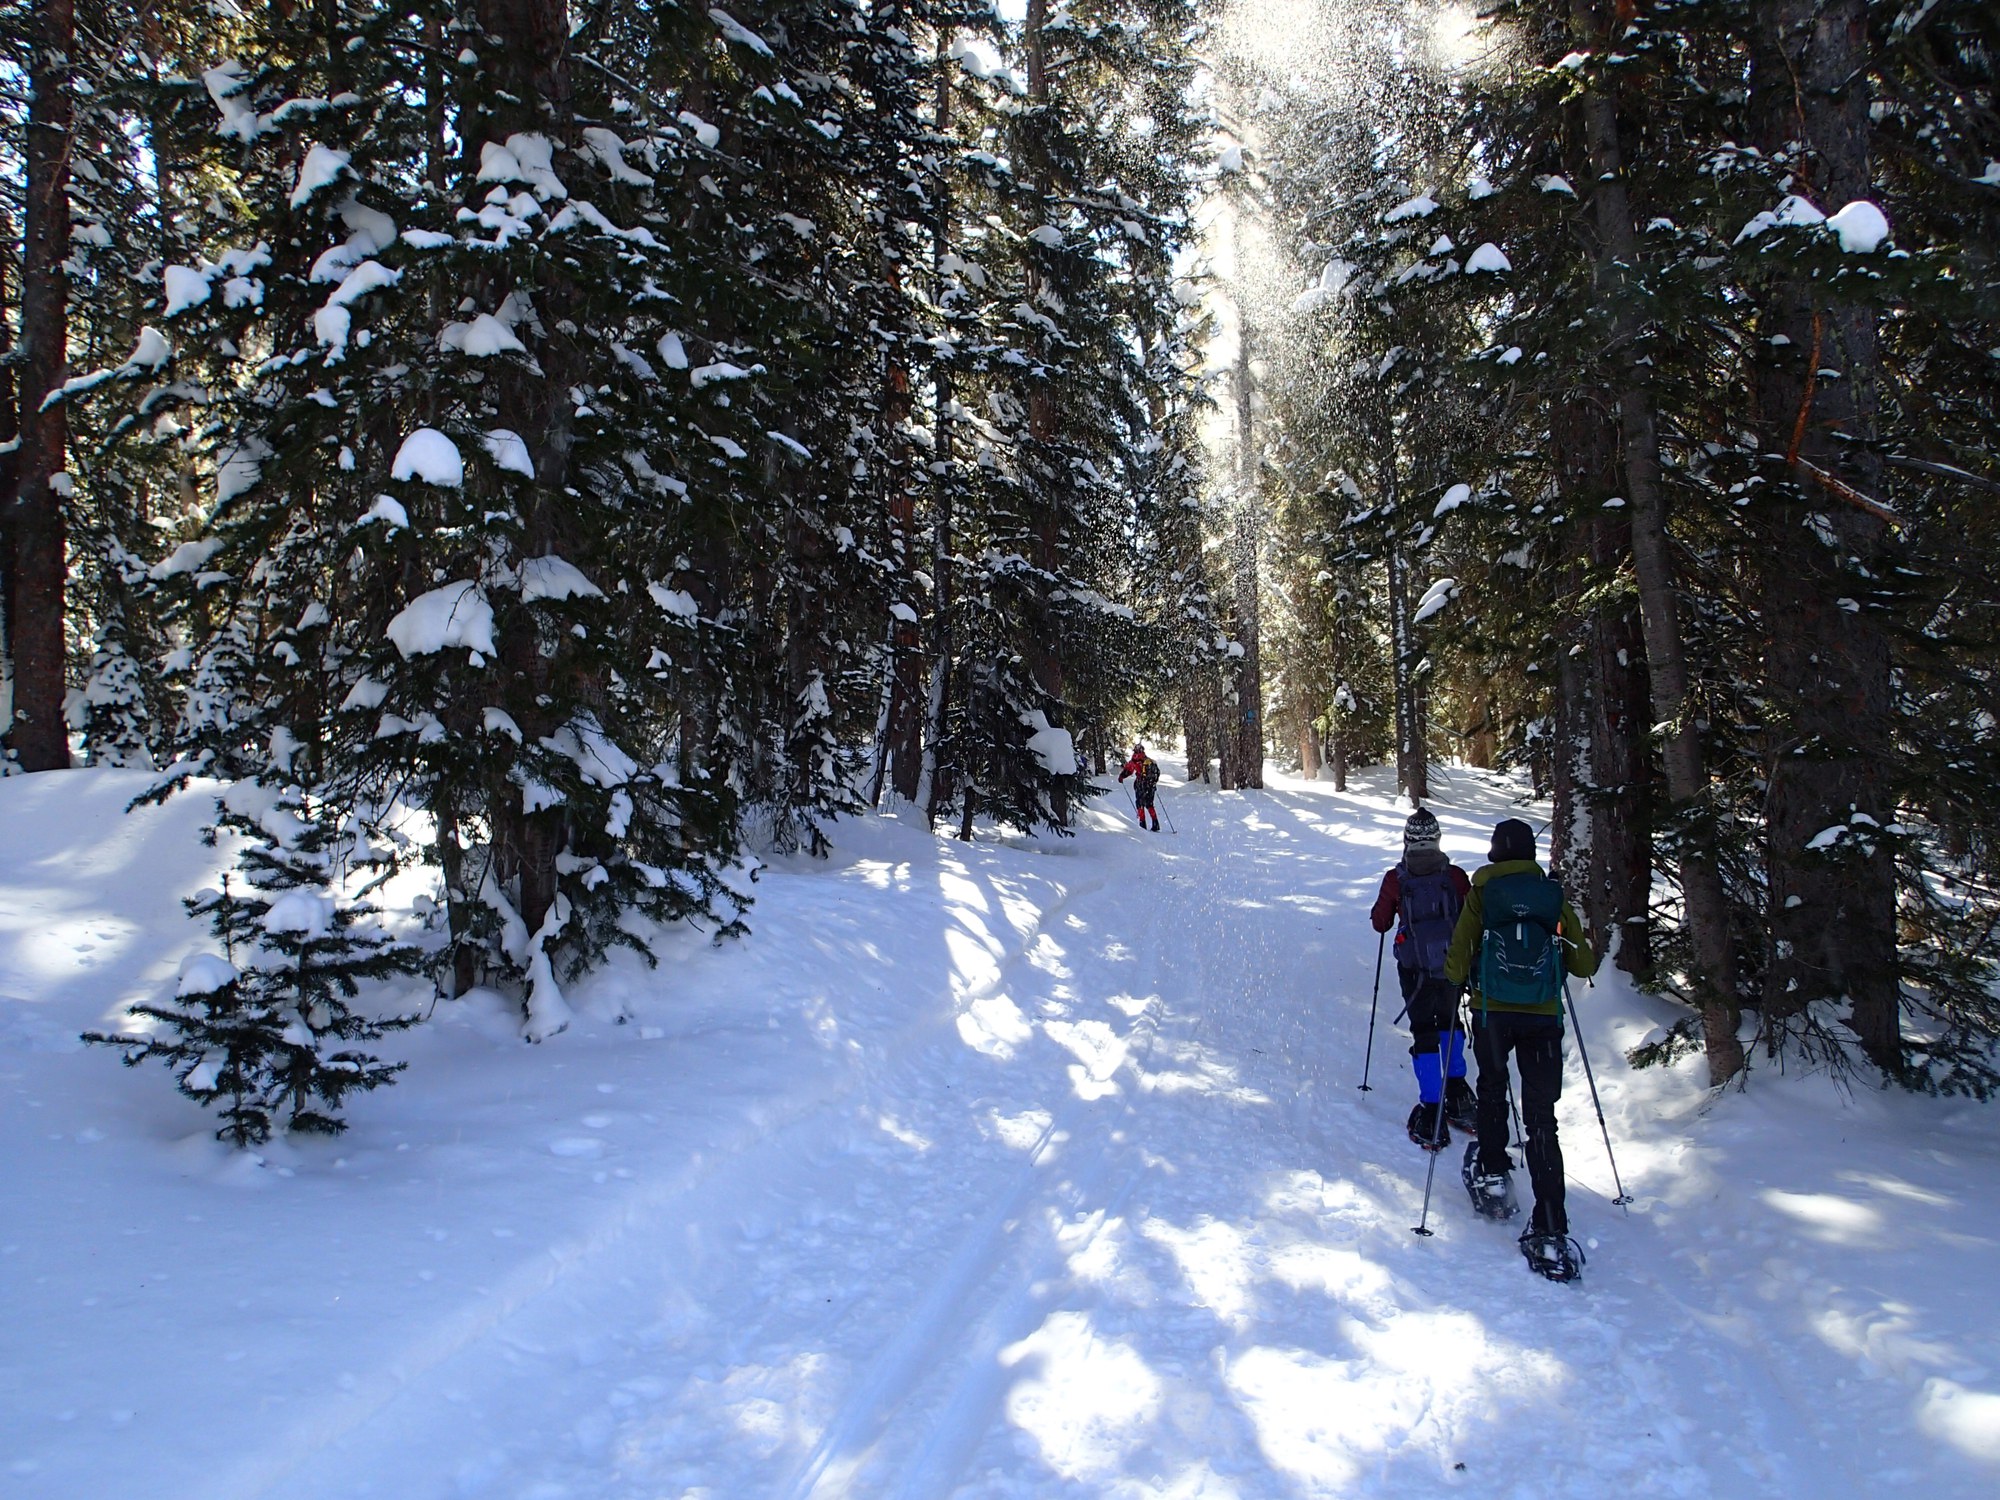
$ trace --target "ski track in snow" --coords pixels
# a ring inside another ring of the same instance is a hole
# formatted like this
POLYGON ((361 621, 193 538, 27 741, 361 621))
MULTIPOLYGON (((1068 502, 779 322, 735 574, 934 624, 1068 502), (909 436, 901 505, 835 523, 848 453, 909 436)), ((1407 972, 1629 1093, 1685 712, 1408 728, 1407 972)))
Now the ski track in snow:
MULTIPOLYGON (((746 944, 676 947, 658 972, 620 964, 576 991, 586 1022, 540 1050, 507 1042, 512 1022, 468 1008, 418 1040, 408 1083, 357 1104, 349 1138, 291 1154, 283 1183, 170 1140, 192 1117, 64 1041, 71 1013, 28 1001, 30 981, 104 1005, 85 984, 108 933, 133 950, 119 983, 171 972, 186 941, 147 958, 136 936, 168 919, 134 901, 97 912, 34 884, 1 890, 0 1005, 0 1123, 14 1127, 19 1188, 67 1191, 62 1213, 0 1233, 23 1275, 0 1287, 0 1400, 22 1417, 0 1446, 0 1498, 144 1494, 202 1500, 495 1496, 542 1500, 1116 1497, 1989 1495, 2000 1480, 2000 1412, 1990 1291, 2000 1153, 1988 1114, 1773 1080, 1709 1106, 1682 1071, 1635 1076, 1618 1055, 1668 1010, 1611 982, 1579 1000, 1634 1211, 1620 1213, 1573 1043, 1561 1112, 1574 1232, 1592 1248, 1580 1287, 1531 1278, 1506 1228, 1473 1219, 1462 1198, 1456 1145, 1439 1159, 1428 1241, 1414 1236, 1427 1161, 1402 1134, 1411 1088, 1392 968, 1383 975, 1369 1094, 1358 1091, 1374 954, 1364 916, 1402 821, 1386 797, 1277 779, 1264 794, 1163 788, 1179 836, 1134 831, 1114 788, 1071 841, 986 840, 970 849, 883 821, 857 829, 842 863, 782 866, 767 877, 746 944), (120 1289, 112 1328, 87 1310, 154 1260, 171 1260, 186 1306, 161 1308, 120 1289), (77 1166, 110 1135, 129 1142, 115 1173, 77 1166), (110 1228, 152 1211, 153 1247, 110 1228), (49 933, 99 934, 57 963, 49 933), (646 1030, 587 1024, 630 1011, 646 1030), (109 1407, 111 1432, 76 1417, 109 1407)), ((1512 799, 1500 779, 1457 771, 1436 805, 1449 851, 1469 868, 1512 799)), ((125 830, 96 848, 100 879, 139 835, 125 830)))

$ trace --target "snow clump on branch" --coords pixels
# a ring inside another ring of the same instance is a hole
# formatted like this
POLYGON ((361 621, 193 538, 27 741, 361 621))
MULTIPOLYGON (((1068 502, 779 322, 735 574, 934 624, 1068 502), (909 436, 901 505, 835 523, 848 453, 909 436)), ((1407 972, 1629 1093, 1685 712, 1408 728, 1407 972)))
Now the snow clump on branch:
POLYGON ((484 658, 497 654, 494 638, 495 615, 481 588, 472 581, 461 581, 437 588, 415 598, 389 622, 385 633, 405 659, 458 647, 470 651, 475 666, 483 664, 484 658))
POLYGON ((391 476, 397 480, 418 479, 440 487, 457 488, 462 487, 464 474, 463 459, 456 445, 443 433, 428 427, 416 429, 403 443, 392 465, 391 476))

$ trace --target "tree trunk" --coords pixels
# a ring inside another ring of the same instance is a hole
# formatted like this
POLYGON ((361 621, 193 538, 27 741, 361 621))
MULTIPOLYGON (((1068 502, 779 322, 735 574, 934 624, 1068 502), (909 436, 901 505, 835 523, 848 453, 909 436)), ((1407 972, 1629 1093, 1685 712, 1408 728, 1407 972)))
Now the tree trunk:
POLYGON ((1210 768, 1213 757, 1208 731, 1209 720, 1202 701, 1203 690, 1199 683, 1205 679, 1205 674, 1200 674, 1183 690, 1182 707, 1183 736, 1186 752, 1187 776, 1190 783, 1196 780, 1209 785, 1211 778, 1210 768))
POLYGON ((1305 779, 1315 781, 1319 779, 1322 764, 1320 736, 1317 726, 1308 719, 1300 732, 1301 773, 1305 779))
POLYGON ((1592 725, 1600 692, 1582 645, 1590 638, 1591 616, 1571 605, 1585 596, 1588 579, 1588 535, 1593 519, 1617 487, 1617 432, 1606 407, 1589 392, 1578 390, 1556 400, 1551 407, 1549 451, 1556 491, 1572 521, 1561 534, 1565 555, 1559 566, 1554 591, 1557 629, 1552 633, 1554 690, 1549 720, 1548 771, 1554 808, 1550 836, 1550 863, 1593 935, 1606 931, 1607 915, 1603 878, 1592 725))
MULTIPOLYGON (((1254 532, 1240 543, 1237 585, 1236 639, 1245 652, 1237 667, 1227 730, 1233 742, 1234 781, 1239 789, 1260 789, 1263 785, 1264 740, 1262 707, 1260 629, 1257 595, 1259 584, 1254 532)), ((1241 520, 1246 529, 1254 524, 1247 515, 1241 520)))
MULTIPOLYGON (((1594 689, 1589 729, 1593 782, 1593 839, 1607 925, 1597 930, 1613 935, 1614 960, 1621 970, 1639 977, 1650 973, 1654 795, 1650 748, 1650 688, 1641 621, 1634 605, 1603 603, 1593 610, 1588 624, 1594 689)), ((1601 576, 1621 567, 1631 551, 1631 527, 1623 508, 1601 513, 1591 529, 1592 558, 1601 576)))
MULTIPOLYGON (((1550 788, 1553 811, 1549 837, 1549 867, 1580 910, 1586 925, 1593 934, 1603 930, 1604 912, 1591 803, 1592 775, 1588 729, 1593 696, 1585 664, 1571 648, 1569 632, 1556 635, 1555 679, 1550 732, 1550 788)), ((1562 592, 1574 595, 1573 569, 1562 592)))
MULTIPOLYGON (((933 363, 935 459, 933 475, 931 642, 932 659, 921 750, 919 784, 913 799, 933 825, 952 796, 948 769, 939 765, 939 748, 944 739, 953 666, 953 533, 952 474, 953 429, 950 368, 941 358, 933 363)), ((934 182, 932 245, 933 298, 941 305, 946 259, 952 249, 953 211, 949 179, 941 165, 934 182)), ((951 130, 950 46, 957 33, 949 29, 938 36, 934 126, 941 139, 951 130)), ((965 836, 970 837, 968 817, 965 836)))
POLYGON ((6 511, 18 484, 19 422, 11 319, 8 310, 8 273, 14 265, 12 224, 5 212, 0 210, 0 737, 5 737, 12 722, 13 688, 12 651, 9 630, 11 618, 8 590, 12 569, 12 528, 6 511))
MULTIPOLYGON (((1764 469, 1762 614, 1771 716, 1766 830, 1771 946, 1765 984, 1766 1015, 1794 1016, 1814 1001, 1848 999, 1863 1050, 1885 1072, 1901 1067, 1893 852, 1869 830, 1896 822, 1890 774, 1890 652, 1867 592, 1884 573, 1888 539, 1884 521, 1847 497, 1879 497, 1884 470, 1875 452, 1880 368, 1874 308, 1833 299, 1810 278, 1786 274, 1780 264, 1762 298, 1755 344, 1755 407, 1764 469), (1828 848, 1819 836, 1835 827, 1854 831, 1828 848)), ((1754 13, 1752 77, 1758 147, 1793 171, 1797 190, 1828 212, 1871 194, 1866 0, 1764 0, 1754 13)))
POLYGON ((1251 370, 1252 332, 1247 322, 1242 325, 1239 360, 1236 372, 1238 512, 1234 562, 1235 638, 1243 653, 1238 665, 1229 731, 1234 741, 1235 783, 1239 788, 1260 789, 1263 785, 1264 744, 1261 663, 1261 590, 1262 502, 1256 444, 1253 380, 1251 370))
POLYGON ((61 403, 43 404, 67 379, 69 211, 68 190, 72 113, 68 84, 75 24, 71 0, 39 0, 34 9, 25 154, 26 176, 17 461, 12 489, 4 498, 4 534, 0 534, 0 597, 4 597, 5 635, 13 693, 5 740, 24 770, 65 769, 71 761, 63 704, 67 690, 65 642, 66 532, 66 412, 61 403))
MULTIPOLYGON (((523 556, 538 556, 557 551, 561 507, 554 502, 568 483, 573 421, 567 392, 584 379, 587 360, 569 329, 579 288, 551 260, 532 292, 545 334, 533 351, 541 368, 536 377, 510 370, 487 381, 499 426, 538 435, 537 482, 522 510, 523 556)), ((482 29, 499 44, 481 59, 498 82, 496 112, 472 122, 465 141, 468 153, 519 130, 552 134, 559 144, 574 144, 575 126, 568 43, 567 0, 478 0, 477 15, 482 29)), ((567 842, 563 809, 523 812, 518 787, 502 776, 491 789, 487 803, 496 845, 496 865, 517 881, 516 909, 531 935, 540 929, 559 893, 558 860, 567 842)), ((543 653, 527 611, 515 611, 501 633, 498 656, 511 682, 510 709, 528 741, 537 741, 559 728, 550 706, 561 664, 543 653)))
POLYGON ((1428 797, 1427 739, 1420 699, 1414 679, 1416 658, 1406 573, 1399 542, 1392 539, 1386 555, 1391 623, 1392 670, 1394 690, 1398 786, 1415 807, 1428 797))
MULTIPOLYGON (((872 801, 878 802, 885 780, 902 800, 914 801, 921 781, 924 684, 922 641, 917 620, 892 611, 889 627, 889 670, 888 695, 872 801)), ((886 545, 895 569, 890 585, 895 601, 911 616, 916 615, 914 581, 910 576, 914 564, 916 543, 915 492, 906 472, 892 472, 885 477, 886 545)), ((885 367, 885 396, 880 427, 886 449, 909 420, 912 404, 908 371, 893 357, 885 367)), ((892 285, 898 281, 893 265, 888 269, 892 285)))
POLYGON ((433 190, 443 191, 447 167, 448 139, 446 129, 446 84, 444 58, 444 29, 439 7, 426 8, 422 22, 425 47, 423 62, 426 180, 433 190))
POLYGON ((1563 648, 1565 667, 1574 664, 1581 681, 1580 715, 1560 731, 1576 740, 1575 753, 1587 771, 1577 791, 1577 816, 1586 826, 1590 859, 1577 872, 1588 876, 1588 886, 1573 891, 1595 935, 1615 935, 1617 961, 1627 972, 1644 973, 1648 964, 1651 873, 1650 718, 1643 638, 1634 606, 1602 599, 1606 586, 1625 565, 1630 549, 1630 524, 1619 496, 1618 419, 1612 400, 1602 390, 1578 390, 1559 403, 1552 414, 1551 453, 1564 506, 1575 517, 1579 556, 1561 595, 1574 599, 1594 582, 1601 597, 1577 621, 1563 648))
MULTIPOLYGON (((1624 173, 1616 105, 1609 96, 1588 85, 1581 99, 1591 169, 1590 199, 1598 241, 1598 295, 1612 306, 1617 408, 1631 521, 1631 544, 1649 672, 1652 720, 1665 728, 1664 767, 1669 803, 1683 825, 1679 876, 1696 971, 1687 978, 1700 1011, 1711 1086, 1723 1084, 1743 1068, 1735 958, 1727 901, 1719 868, 1704 754, 1691 696, 1667 527, 1656 421, 1648 380, 1651 366, 1640 363, 1638 308, 1629 281, 1639 262, 1637 239, 1624 173)), ((1609 7, 1594 0, 1571 0, 1573 32, 1586 47, 1606 48, 1612 23, 1609 7)))
POLYGON ((1466 752, 1469 764, 1478 769, 1492 769, 1496 751, 1496 738, 1493 724, 1491 697, 1482 687, 1474 692, 1470 706, 1470 720, 1465 730, 1466 752))
MULTIPOLYGON (((1069 477, 1058 465, 1043 462, 1058 436, 1059 421, 1054 395, 1042 384, 1037 384, 1027 399, 1029 439, 1033 452, 1030 465, 1044 487, 1035 521, 1035 564, 1047 580, 1060 578, 1064 559, 1062 546, 1063 492, 1069 477)), ((1048 0, 1027 0, 1024 24, 1027 59, 1028 102, 1037 132, 1044 127, 1050 98, 1044 29, 1048 23, 1048 0)), ((1044 700, 1044 709, 1051 727, 1064 727, 1064 668, 1058 639, 1053 627, 1038 631, 1027 653, 1033 679, 1044 700)), ((1047 202, 1053 191, 1045 155, 1037 150, 1030 183, 1034 201, 1047 202)), ((1068 826, 1068 795, 1058 789, 1051 798, 1051 814, 1058 827, 1068 826)), ((1036 302, 1043 284, 1031 258, 1028 282, 1029 302, 1036 302)))

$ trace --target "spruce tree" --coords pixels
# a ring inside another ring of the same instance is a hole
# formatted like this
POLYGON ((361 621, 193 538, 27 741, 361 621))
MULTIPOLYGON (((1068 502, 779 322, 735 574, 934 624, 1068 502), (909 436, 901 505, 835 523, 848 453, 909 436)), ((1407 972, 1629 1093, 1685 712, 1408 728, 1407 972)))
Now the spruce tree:
POLYGON ((240 1148, 262 1144, 279 1131, 335 1135, 347 1128, 341 1113, 349 1095, 387 1084, 404 1068, 363 1049, 415 1021, 415 1015, 380 1015, 353 1006, 363 987, 419 971, 426 955, 382 926, 378 909, 360 896, 387 862, 349 811, 310 795, 296 784, 274 779, 235 783, 219 797, 216 828, 240 840, 236 879, 187 901, 191 915, 205 918, 224 952, 192 953, 181 965, 173 995, 131 1006, 137 1032, 86 1033, 86 1040, 123 1049, 128 1067, 157 1059, 173 1072, 180 1093, 222 1117, 217 1137, 240 1148))

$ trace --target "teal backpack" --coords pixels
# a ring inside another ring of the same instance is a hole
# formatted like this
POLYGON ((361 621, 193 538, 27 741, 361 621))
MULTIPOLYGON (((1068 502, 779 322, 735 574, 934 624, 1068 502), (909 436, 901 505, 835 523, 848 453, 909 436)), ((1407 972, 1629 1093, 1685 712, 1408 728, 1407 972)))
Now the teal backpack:
POLYGON ((1558 937, 1563 898, 1559 883, 1537 871, 1523 871, 1487 880, 1482 889, 1484 922, 1479 962, 1478 987, 1485 1004, 1520 1007, 1541 1006, 1561 994, 1563 958, 1558 937))

